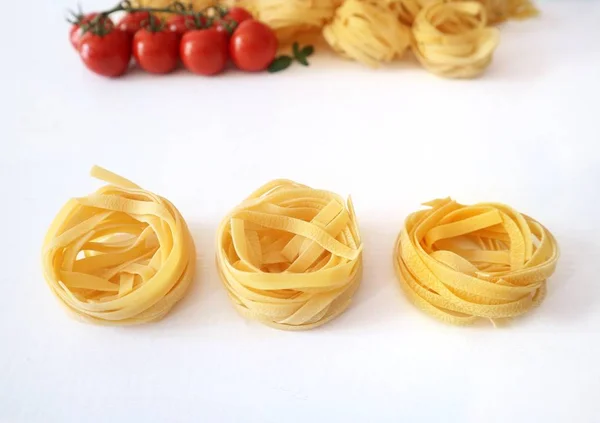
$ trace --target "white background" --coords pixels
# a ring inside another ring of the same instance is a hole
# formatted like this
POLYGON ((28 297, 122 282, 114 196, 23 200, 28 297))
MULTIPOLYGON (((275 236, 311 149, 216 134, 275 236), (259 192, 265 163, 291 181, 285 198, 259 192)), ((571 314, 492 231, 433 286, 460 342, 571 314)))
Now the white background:
MULTIPOLYGON (((316 56, 310 69, 298 67, 277 75, 243 75, 235 72, 211 79, 181 73, 157 78, 135 72, 120 80, 105 80, 87 72, 69 46, 63 12, 73 2, 43 0, 4 6, 1 50, 0 219, 3 225, 0 324, 0 422, 8 422, 470 422, 600 422, 600 230, 598 204, 600 173, 600 1, 545 2, 541 19, 505 24, 495 61, 482 80, 452 81, 440 79, 408 62, 375 71, 325 55, 316 56), (66 199, 91 193, 102 184, 87 177, 91 165, 100 164, 170 199, 188 220, 198 248, 199 271, 189 294, 163 322, 130 328, 103 328, 79 323, 66 314, 45 284, 40 269, 41 244, 46 228, 66 199), (332 323, 311 332, 286 334, 243 319, 235 313, 218 279, 213 259, 215 230, 220 218, 256 187, 278 176, 353 196, 365 243, 365 275, 352 307, 332 323), (403 296, 394 275, 390 253, 404 218, 426 200, 450 195, 461 202, 501 201, 535 217, 556 233, 562 252, 558 270, 549 282, 549 295, 540 308, 503 329, 447 327, 416 310, 403 296)), ((84 7, 107 6, 111 2, 86 0, 84 7)))

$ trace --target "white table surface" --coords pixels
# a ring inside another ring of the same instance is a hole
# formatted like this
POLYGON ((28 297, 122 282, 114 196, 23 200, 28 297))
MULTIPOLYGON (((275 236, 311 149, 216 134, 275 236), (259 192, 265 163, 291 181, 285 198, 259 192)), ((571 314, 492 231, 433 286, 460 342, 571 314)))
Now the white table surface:
MULTIPOLYGON (((2 123, 0 169, 3 304, 0 309, 0 422, 487 422, 600 422, 600 230, 598 204, 600 173, 600 1, 543 2, 541 19, 504 25, 495 61, 483 79, 462 82, 439 79, 409 63, 375 71, 325 56, 316 56, 310 69, 298 67, 278 75, 244 75, 233 72, 218 78, 194 77, 183 72, 162 78, 136 73, 119 80, 105 80, 87 72, 69 46, 62 11, 73 2, 38 0, 24 13, 25 4, 5 6, 1 42, 0 95, 2 123), (102 185, 87 176, 93 163, 107 167, 172 200, 188 221, 198 248, 199 271, 189 294, 164 321, 139 327, 111 328, 82 324, 67 315, 44 283, 39 263, 42 238, 55 213, 69 197, 86 195, 102 185), (321 329, 302 333, 280 332, 237 316, 218 278, 213 259, 215 228, 223 215, 260 184, 279 176, 353 196, 365 243, 363 284, 348 312, 321 329), (446 326, 415 309, 402 294, 394 274, 391 259, 393 244, 404 218, 426 200, 449 195, 464 203, 493 200, 507 203, 540 220, 554 232, 563 251, 558 270, 549 282, 549 295, 541 307, 503 330, 485 326, 458 328, 446 326)), ((87 0, 88 8, 111 2, 87 0)))

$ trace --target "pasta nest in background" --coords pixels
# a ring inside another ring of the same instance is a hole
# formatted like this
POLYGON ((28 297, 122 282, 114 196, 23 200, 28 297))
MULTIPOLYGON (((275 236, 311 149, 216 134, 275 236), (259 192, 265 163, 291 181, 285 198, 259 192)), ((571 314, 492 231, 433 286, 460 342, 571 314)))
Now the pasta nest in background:
POLYGON ((425 203, 431 208, 411 214, 406 220, 397 242, 394 257, 394 264, 402 286, 409 299, 418 307, 427 313, 445 322, 460 325, 470 324, 480 319, 490 319, 494 323, 526 313, 543 301, 546 293, 546 279, 554 273, 559 255, 558 247, 552 234, 537 221, 505 205, 492 203, 483 203, 472 206, 464 206, 448 198, 425 203))
MULTIPOLYGON (((132 5, 136 7, 166 8, 174 3, 174 0, 131 0, 132 5)), ((193 10, 197 12, 205 9, 209 7, 222 3, 215 0, 183 0, 182 3, 186 6, 192 6, 193 10)), ((167 13, 166 13, 161 15, 161 17, 166 18, 172 15, 167 13)))
POLYGON ((195 247, 187 226, 179 211, 166 199, 143 189, 131 182, 102 168, 94 167, 91 175, 111 184, 86 197, 70 200, 58 214, 48 230, 43 247, 43 269, 45 278, 52 291, 67 309, 90 322, 111 325, 119 325, 149 322, 162 318, 184 295, 194 275, 195 265, 195 247))
POLYGON ((383 62, 389 62, 396 58, 401 57, 410 45, 410 30, 403 25, 384 3, 376 1, 364 0, 347 0, 337 9, 334 18, 323 30, 324 38, 333 50, 344 56, 358 61, 372 67, 377 67, 383 62))
POLYGON ((484 5, 487 12, 489 21, 492 24, 498 23, 510 18, 522 19, 538 15, 538 11, 530 0, 475 0, 484 5))
POLYGON ((482 4, 475 2, 452 2, 450 3, 434 3, 424 7, 419 13, 415 19, 412 30, 414 39, 413 51, 423 66, 432 72, 444 77, 461 78, 470 78, 481 74, 491 62, 493 54, 499 42, 499 29, 487 26, 486 11, 482 4))
POLYGON ((261 187, 224 218, 218 230, 216 260, 221 278, 234 305, 242 315, 279 329, 292 330, 304 330, 320 326, 342 313, 349 305, 352 297, 359 285, 362 274, 362 244, 353 207, 349 199, 347 205, 340 196, 326 191, 318 190, 287 180, 275 180, 261 187))
POLYGON ((411 26, 413 23, 416 16, 423 7, 428 4, 435 2, 440 0, 384 0, 388 6, 397 16, 404 25, 411 26))
POLYGON ((252 7, 256 12, 258 19, 268 25, 276 32, 278 39, 282 42, 290 41, 296 34, 304 32, 318 31, 332 18, 339 3, 337 0, 252 0, 252 7))

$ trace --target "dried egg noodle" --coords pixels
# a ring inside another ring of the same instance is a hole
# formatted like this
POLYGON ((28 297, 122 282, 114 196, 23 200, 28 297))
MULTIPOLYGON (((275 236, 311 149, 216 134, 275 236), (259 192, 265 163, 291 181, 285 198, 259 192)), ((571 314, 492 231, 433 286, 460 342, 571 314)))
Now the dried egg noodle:
POLYGON ((347 0, 337 9, 334 19, 323 30, 323 36, 333 50, 344 56, 361 62, 372 67, 377 67, 380 63, 392 61, 393 59, 401 57, 410 45, 410 30, 404 26, 391 11, 382 4, 365 0, 347 0))
MULTIPOLYGON (((421 63, 428 70, 441 76, 455 78, 472 78, 482 73, 491 62, 493 53, 499 42, 498 29, 487 26, 510 18, 523 19, 537 15, 538 11, 529 0, 297 0, 192 0, 192 4, 197 11, 210 6, 218 5, 243 7, 274 30, 282 48, 292 42, 310 43, 319 45, 324 41, 337 53, 344 57, 361 62, 372 67, 401 58, 410 46, 421 63)), ((136 4, 165 8, 172 0, 137 0, 136 4)))
POLYGON ((412 25, 416 16, 423 7, 428 4, 435 2, 440 0, 385 0, 388 6, 397 16, 400 21, 404 24, 408 26, 412 25))
POLYGON ((299 32, 315 30, 320 30, 326 22, 332 18, 334 14, 336 6, 336 0, 253 0, 253 8, 256 12, 257 18, 272 28, 277 33, 279 41, 286 41, 299 32))
POLYGON ((275 180, 261 187, 224 218, 218 230, 216 259, 221 278, 236 308, 242 315, 279 329, 292 330, 306 330, 322 325, 342 313, 348 306, 362 276, 362 245, 352 204, 350 198, 346 206, 341 196, 325 191, 317 190, 286 180, 275 180))
POLYGON ((414 40, 413 51, 423 66, 432 72, 442 76, 456 78, 471 78, 481 74, 491 62, 493 53, 499 42, 499 30, 492 27, 487 27, 486 11, 480 3, 472 2, 458 2, 456 3, 434 3, 423 8, 416 17, 412 28, 414 40))
POLYGON ((490 23, 498 23, 509 18, 524 19, 538 15, 538 11, 532 3, 528 0, 476 0, 483 4, 488 14, 490 23))
POLYGON ((460 325, 470 324, 481 318, 490 319, 494 323, 504 319, 524 314, 542 302, 546 292, 546 279, 553 274, 559 257, 558 247, 552 234, 537 221, 516 211, 508 206, 494 203, 483 203, 472 206, 465 206, 448 199, 426 202, 430 209, 415 212, 408 217, 398 239, 394 255, 394 264, 402 286, 408 297, 415 305, 427 313, 445 322, 460 325))
POLYGON ((166 315, 176 302, 183 297, 194 275, 195 263, 195 250, 193 241, 186 224, 179 212, 168 200, 143 189, 131 182, 102 168, 93 167, 91 175, 110 184, 88 196, 69 200, 51 224, 45 239, 43 249, 43 267, 45 279, 53 292, 69 310, 91 322, 110 325, 136 324, 157 320, 166 315))

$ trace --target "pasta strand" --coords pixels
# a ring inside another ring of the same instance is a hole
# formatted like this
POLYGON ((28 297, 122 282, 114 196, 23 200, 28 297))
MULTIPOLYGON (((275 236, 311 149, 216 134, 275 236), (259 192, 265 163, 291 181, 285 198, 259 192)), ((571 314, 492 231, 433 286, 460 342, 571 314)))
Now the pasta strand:
POLYGON ((408 298, 420 309, 444 322, 460 325, 470 324, 482 319, 489 319, 495 324, 510 318, 527 313, 542 302, 546 293, 546 280, 554 273, 559 255, 558 246, 552 234, 537 221, 505 205, 492 203, 483 203, 472 206, 461 205, 449 198, 425 203, 431 208, 411 214, 407 219, 397 241, 394 254, 394 265, 402 287, 408 298))
POLYGON ((53 293, 69 311, 89 322, 110 325, 123 325, 144 323, 160 319, 183 297, 194 275, 195 265, 195 247, 185 221, 176 208, 168 201, 111 172, 99 167, 92 167, 91 175, 110 184, 85 197, 69 200, 53 221, 44 240, 42 257, 44 276, 53 293))
POLYGON ((351 199, 346 204, 340 196, 326 191, 316 190, 288 180, 274 180, 256 191, 224 218, 218 230, 216 262, 223 283, 236 309, 245 317, 256 320, 275 328, 287 330, 307 330, 324 324, 342 313, 349 305, 352 297, 359 285, 362 273, 362 244, 351 199))

